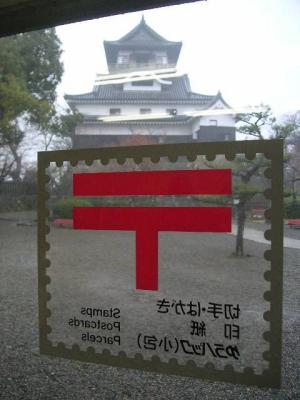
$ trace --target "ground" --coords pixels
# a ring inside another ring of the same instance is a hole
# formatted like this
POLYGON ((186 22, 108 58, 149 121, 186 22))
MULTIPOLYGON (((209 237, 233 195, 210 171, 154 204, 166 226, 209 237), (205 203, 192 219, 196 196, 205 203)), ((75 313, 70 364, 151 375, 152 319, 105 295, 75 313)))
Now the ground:
MULTIPOLYGON (((224 383, 214 383, 202 380, 165 375, 83 363, 39 355, 38 342, 37 273, 36 256, 36 227, 26 223, 17 226, 17 221, 28 221, 28 214, 6 214, 0 216, 0 241, 1 245, 0 262, 0 334, 1 345, 0 362, 0 399, 6 400, 15 399, 41 400, 54 399, 108 399, 215 399, 300 399, 299 337, 300 327, 299 287, 300 277, 300 249, 285 248, 284 267, 283 359, 282 386, 281 390, 269 390, 224 383)), ((253 241, 247 241, 248 249, 255 245, 253 241)), ((298 233, 293 232, 293 238, 298 237, 298 233)))

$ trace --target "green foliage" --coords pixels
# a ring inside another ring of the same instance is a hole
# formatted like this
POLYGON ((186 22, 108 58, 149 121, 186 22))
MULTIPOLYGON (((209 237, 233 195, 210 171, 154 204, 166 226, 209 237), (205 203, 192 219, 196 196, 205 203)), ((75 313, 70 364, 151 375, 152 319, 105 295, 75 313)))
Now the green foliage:
POLYGON ((18 76, 22 76, 22 64, 17 58, 19 53, 18 41, 16 40, 16 36, 9 36, 11 37, 2 38, 0 41, 0 80, 2 81, 6 76, 11 75, 18 76))
POLYGON ((61 47, 61 43, 56 33, 54 28, 31 32, 18 35, 20 52, 23 66, 22 70, 26 80, 28 91, 41 100, 47 100, 50 104, 54 102, 56 98, 56 88, 60 81, 63 73, 63 67, 60 58, 62 52, 61 47))
POLYGON ((26 89, 31 95, 40 100, 46 100, 51 103, 56 99, 56 88, 62 77, 63 69, 60 58, 62 52, 61 47, 61 43, 56 33, 54 28, 39 31, 24 33, 11 37, 0 39, 0 81, 5 81, 8 76, 15 76, 19 83, 24 85, 26 89))
POLYGON ((28 113, 37 106, 37 102, 26 89, 25 85, 19 81, 15 76, 9 74, 3 82, 0 81, 0 116, 1 114, 0 123, 0 146, 11 145, 18 145, 22 140, 24 136, 24 132, 19 127, 17 118, 22 116, 26 112, 28 113))
POLYGON ((240 183, 238 183, 234 184, 233 191, 234 194, 237 195, 246 195, 250 198, 259 193, 263 193, 264 192, 264 188, 247 184, 246 184, 242 182, 240 183))
POLYGON ((243 134, 257 138, 261 140, 264 139, 263 129, 267 126, 272 127, 275 123, 275 119, 272 114, 271 108, 268 106, 262 104, 261 106, 263 109, 262 111, 254 112, 246 114, 237 114, 236 119, 236 123, 242 123, 238 126, 237 131, 243 134))
POLYGON ((47 30, 26 33, 6 38, 0 39, 0 107, 1 119, 6 119, 11 120, 25 112, 34 115, 34 112, 43 110, 48 112, 50 105, 56 100, 56 88, 62 77, 63 69, 60 59, 61 53, 61 44, 56 34, 54 29, 45 29, 47 30))
POLYGON ((200 203, 200 204, 204 203, 218 205, 226 205, 231 203, 232 199, 232 197, 231 196, 227 196, 203 195, 192 195, 191 197, 196 201, 200 203))
POLYGON ((8 175, 13 176, 12 169, 16 178, 20 178, 22 158, 19 147, 25 136, 28 125, 33 125, 38 129, 46 129, 51 122, 55 113, 54 104, 56 97, 56 88, 62 77, 63 69, 60 59, 61 53, 61 44, 53 28, 47 30, 24 33, 15 36, 0 39, 0 174, 3 178, 8 175), (7 162, 8 159, 13 159, 13 164, 7 162), (2 170, 10 165, 6 171, 2 170))
POLYGON ((53 205, 52 207, 53 213, 53 217, 56 218, 72 219, 73 217, 73 208, 76 207, 89 207, 92 205, 89 201, 85 199, 81 199, 67 198, 68 199, 61 200, 53 205))
POLYGON ((285 217, 291 219, 296 219, 300 218, 300 202, 287 202, 284 207, 285 217))
POLYGON ((273 132, 271 136, 272 139, 281 139, 286 140, 284 139, 290 138, 294 136, 296 131, 296 127, 294 123, 290 122, 286 122, 285 124, 274 124, 273 127, 273 132))
POLYGON ((83 115, 77 112, 72 113, 69 111, 64 115, 60 116, 60 118, 57 125, 56 124, 56 129, 55 133, 62 138, 66 138, 70 139, 72 144, 73 144, 73 140, 76 126, 83 121, 83 115))

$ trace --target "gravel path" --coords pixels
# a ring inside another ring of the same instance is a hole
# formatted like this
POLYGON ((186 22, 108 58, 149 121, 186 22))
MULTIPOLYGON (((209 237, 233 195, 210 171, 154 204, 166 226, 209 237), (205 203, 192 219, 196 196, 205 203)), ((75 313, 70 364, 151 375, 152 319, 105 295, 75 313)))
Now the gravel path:
POLYGON ((281 390, 265 390, 238 385, 211 382, 188 378, 115 368, 41 356, 38 351, 37 304, 36 228, 31 226, 17 226, 15 221, 5 221, 0 219, 0 344, 0 399, 6 400, 15 399, 33 400, 38 399, 44 400, 60 399, 64 400, 121 399, 188 399, 279 399, 300 399, 300 353, 299 349, 300 315, 299 293, 300 281, 300 251, 295 249, 285 249, 284 283, 283 369, 281 390))
MULTIPOLYGON (((264 237, 264 232, 267 228, 264 224, 264 229, 257 229, 257 227, 252 224, 248 224, 245 228, 244 233, 244 239, 246 239, 261 243, 268 244, 269 242, 264 237)), ((296 249, 300 249, 300 234, 298 238, 295 234, 297 238, 293 238, 289 236, 286 236, 291 233, 289 232, 285 233, 284 240, 284 244, 283 242, 284 247, 296 249)), ((237 226, 235 223, 233 226, 233 234, 236 235, 237 231, 237 226)), ((296 234, 298 233, 297 231, 296 234)))

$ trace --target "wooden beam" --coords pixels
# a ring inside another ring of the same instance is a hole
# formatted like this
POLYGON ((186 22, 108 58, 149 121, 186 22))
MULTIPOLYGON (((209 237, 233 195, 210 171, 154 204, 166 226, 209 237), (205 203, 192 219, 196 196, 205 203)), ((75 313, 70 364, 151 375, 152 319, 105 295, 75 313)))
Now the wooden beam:
POLYGON ((0 5, 0 36, 6 36, 23 32, 41 29, 49 27, 103 17, 129 12, 137 11, 160 7, 206 0, 109 0, 1 0, 0 5))

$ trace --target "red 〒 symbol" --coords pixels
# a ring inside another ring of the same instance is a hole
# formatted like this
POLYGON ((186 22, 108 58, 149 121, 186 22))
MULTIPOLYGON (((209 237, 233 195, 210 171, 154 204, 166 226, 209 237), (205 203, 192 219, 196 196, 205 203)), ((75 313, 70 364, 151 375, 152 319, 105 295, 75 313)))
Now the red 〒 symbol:
MULTIPOLYGON (((73 209, 74 229, 93 230, 103 230, 136 231, 136 288, 144 290, 158 290, 158 232, 231 232, 231 208, 222 207, 95 207, 83 207, 73 209)), ((139 195, 179 195, 200 194, 227 195, 231 194, 231 170, 224 170, 174 171, 129 172, 113 173, 86 173, 73 175, 73 196, 116 196, 139 195)))

